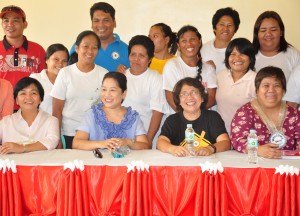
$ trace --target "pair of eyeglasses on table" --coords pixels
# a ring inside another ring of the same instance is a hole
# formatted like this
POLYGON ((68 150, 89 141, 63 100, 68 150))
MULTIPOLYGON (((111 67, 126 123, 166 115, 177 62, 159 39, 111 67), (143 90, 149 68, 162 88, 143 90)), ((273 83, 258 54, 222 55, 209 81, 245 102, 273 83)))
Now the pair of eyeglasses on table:
POLYGON ((93 153, 96 158, 103 158, 103 156, 99 148, 98 148, 94 150, 93 149, 93 153))

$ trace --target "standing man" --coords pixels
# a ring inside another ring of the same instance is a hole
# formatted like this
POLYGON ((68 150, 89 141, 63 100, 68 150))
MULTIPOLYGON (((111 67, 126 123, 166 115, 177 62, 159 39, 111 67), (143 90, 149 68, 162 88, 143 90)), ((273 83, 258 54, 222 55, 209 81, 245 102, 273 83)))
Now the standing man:
MULTIPOLYGON (((119 36, 113 33, 114 29, 116 26, 115 13, 115 9, 109 4, 105 2, 96 2, 90 9, 90 13, 92 24, 92 29, 98 36, 101 42, 101 47, 95 60, 95 64, 99 65, 105 68, 109 71, 116 71, 124 73, 129 66, 128 51, 128 45, 121 41, 119 36)), ((75 45, 73 45, 70 51, 70 55, 75 52, 75 45)))
POLYGON ((4 7, 1 11, 0 16, 2 20, 2 26, 4 33, 4 37, 2 41, 0 41, 0 78, 10 81, 13 87, 21 78, 29 76, 32 73, 39 73, 41 70, 46 68, 45 59, 45 51, 42 46, 36 43, 27 40, 27 38, 23 35, 23 31, 27 28, 28 24, 26 20, 26 16, 23 10, 19 7, 13 5, 4 7))

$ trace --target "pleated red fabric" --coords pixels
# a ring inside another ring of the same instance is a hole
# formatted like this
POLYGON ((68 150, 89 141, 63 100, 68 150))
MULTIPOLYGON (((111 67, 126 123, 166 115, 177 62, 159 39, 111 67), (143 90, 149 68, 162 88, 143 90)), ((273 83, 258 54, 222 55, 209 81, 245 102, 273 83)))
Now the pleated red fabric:
POLYGON ((85 166, 85 170, 88 177, 87 180, 87 186, 89 191, 90 201, 90 215, 105 216, 115 216, 120 215, 124 180, 127 174, 127 166, 85 166))
POLYGON ((3 216, 21 216, 22 214, 21 190, 19 180, 18 173, 14 173, 11 169, 6 169, 6 171, 0 170, 0 215, 3 216))
POLYGON ((287 174, 285 173, 281 175, 278 173, 273 175, 272 183, 272 187, 270 203, 270 216, 299 216, 300 214, 300 177, 296 175, 287 174))
POLYGON ((57 216, 84 216, 89 215, 89 198, 88 194, 86 177, 85 170, 82 171, 76 167, 73 171, 69 169, 63 170, 59 178, 57 194, 57 216))
POLYGON ((121 216, 145 216, 152 215, 150 205, 151 195, 149 187, 150 183, 149 176, 149 172, 145 170, 144 171, 135 169, 134 171, 130 171, 126 176, 124 180, 123 189, 122 201, 121 206, 121 216))

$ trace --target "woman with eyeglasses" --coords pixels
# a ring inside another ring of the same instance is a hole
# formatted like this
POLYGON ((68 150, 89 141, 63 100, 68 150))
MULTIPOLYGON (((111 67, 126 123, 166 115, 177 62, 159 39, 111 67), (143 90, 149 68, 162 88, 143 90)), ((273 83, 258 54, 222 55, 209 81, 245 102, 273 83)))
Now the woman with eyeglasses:
POLYGON ((187 125, 191 123, 196 135, 194 137, 198 144, 196 147, 196 155, 201 156, 207 156, 217 152, 222 152, 230 149, 230 140, 226 130, 224 122, 221 117, 217 112, 210 110, 206 110, 204 107, 207 97, 203 86, 197 79, 188 77, 183 79, 182 79, 176 84, 172 93, 173 93, 174 102, 179 112, 171 115, 167 118, 162 127, 161 133, 157 142, 157 148, 162 151, 179 157, 186 156, 190 156, 189 152, 185 147, 185 132, 187 125))

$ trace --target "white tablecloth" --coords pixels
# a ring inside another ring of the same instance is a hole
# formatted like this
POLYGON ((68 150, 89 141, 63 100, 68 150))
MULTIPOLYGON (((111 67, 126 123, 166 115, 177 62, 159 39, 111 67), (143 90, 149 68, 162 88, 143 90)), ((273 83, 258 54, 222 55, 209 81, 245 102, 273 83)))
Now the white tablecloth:
POLYGON ((297 167, 300 167, 300 157, 292 157, 295 159, 286 159, 287 157, 283 159, 271 159, 259 158, 257 165, 249 165, 247 161, 247 155, 245 154, 239 153, 233 150, 215 154, 207 157, 176 157, 166 153, 161 152, 157 150, 133 150, 123 158, 113 158, 108 150, 102 150, 103 159, 95 158, 92 151, 55 149, 51 151, 41 151, 19 154, 0 155, 0 159, 4 160, 8 158, 15 161, 16 165, 41 165, 45 166, 62 165, 70 161, 78 160, 82 160, 85 165, 97 165, 120 166, 125 166, 131 162, 141 160, 145 163, 151 166, 198 166, 206 161, 213 162, 221 162, 223 167, 250 168, 257 167, 270 168, 274 168, 280 165, 289 165, 297 167))

